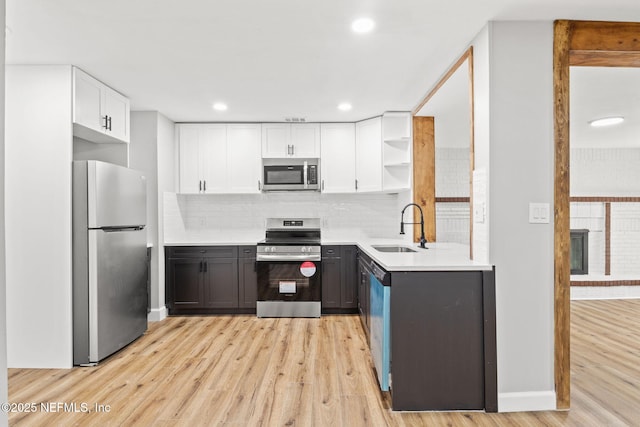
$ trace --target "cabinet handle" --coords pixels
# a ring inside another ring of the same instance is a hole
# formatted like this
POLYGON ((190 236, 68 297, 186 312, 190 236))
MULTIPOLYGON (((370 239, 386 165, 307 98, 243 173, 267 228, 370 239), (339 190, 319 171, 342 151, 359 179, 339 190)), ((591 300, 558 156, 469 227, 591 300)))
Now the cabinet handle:
POLYGON ((292 147, 292 155, 295 155, 295 145, 290 146, 292 147))
POLYGON ((262 181, 258 180, 258 190, 261 191, 261 182, 262 181))
POLYGON ((358 181, 356 178, 355 183, 355 189, 357 192, 358 188, 358 181))
POLYGON ((287 155, 291 155, 291 145, 288 145, 287 148, 287 155))
POLYGON ((324 191, 324 178, 321 182, 321 191, 324 191))
POLYGON ((200 179, 199 184, 199 192, 203 191, 202 190, 202 182, 200 179))
POLYGON ((199 266, 199 272, 203 272, 203 261, 200 261, 199 266))
POLYGON ((103 117, 104 121, 104 125, 101 126, 104 128, 106 129, 104 130, 108 130, 108 116, 106 115, 104 116, 103 117))
POLYGON ((208 270, 208 262, 205 261, 203 264, 204 264, 204 272, 206 273, 208 270))
POLYGON ((108 127, 107 129, 110 131, 112 131, 112 117, 110 116, 108 116, 108 121, 107 119, 108 127))
POLYGON ((203 191, 206 192, 206 180, 204 180, 203 183, 203 191))

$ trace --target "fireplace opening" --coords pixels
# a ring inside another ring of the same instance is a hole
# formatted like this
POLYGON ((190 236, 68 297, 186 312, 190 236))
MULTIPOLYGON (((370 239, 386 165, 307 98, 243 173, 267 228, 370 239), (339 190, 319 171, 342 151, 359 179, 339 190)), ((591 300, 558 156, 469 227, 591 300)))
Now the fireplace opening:
POLYGON ((589 229, 576 229, 574 230, 570 230, 570 237, 571 241, 570 250, 570 258, 571 262, 570 266, 571 270, 570 274, 575 275, 584 275, 588 274, 588 237, 589 229))

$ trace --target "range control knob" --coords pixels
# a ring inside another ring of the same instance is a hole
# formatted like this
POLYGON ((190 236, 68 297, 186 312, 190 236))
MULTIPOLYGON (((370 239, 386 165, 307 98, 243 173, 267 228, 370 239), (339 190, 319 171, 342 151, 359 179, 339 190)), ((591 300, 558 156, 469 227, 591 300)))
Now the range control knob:
POLYGON ((276 247, 271 247, 270 251, 272 252, 276 252, 276 247))
POLYGON ((301 252, 307 252, 307 248, 306 247, 302 247, 301 250, 301 252))

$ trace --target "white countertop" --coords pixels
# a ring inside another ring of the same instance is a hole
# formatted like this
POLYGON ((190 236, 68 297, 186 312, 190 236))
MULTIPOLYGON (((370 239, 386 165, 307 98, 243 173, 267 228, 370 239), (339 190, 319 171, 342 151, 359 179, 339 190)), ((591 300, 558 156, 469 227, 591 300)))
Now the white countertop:
POLYGON ((388 272, 401 271, 476 271, 492 270, 491 265, 470 260, 469 255, 469 246, 456 243, 426 243, 426 249, 420 248, 417 243, 407 243, 402 241, 389 239, 368 239, 357 242, 358 247, 388 272), (395 245, 409 247, 417 252, 402 253, 382 252, 375 249, 372 245, 395 245))
MULTIPOLYGON (((322 238, 322 245, 341 244, 356 245, 383 268, 389 272, 400 271, 477 271, 492 270, 492 265, 469 260, 469 246, 455 243, 426 243, 427 249, 422 249, 415 243, 409 243, 401 239, 390 239, 347 236, 343 238, 322 238), (410 253, 397 253, 381 252, 373 248, 372 245, 395 245, 409 247, 417 251, 410 253)), ((225 246, 254 245, 264 237, 246 235, 248 236, 223 236, 219 239, 204 241, 172 242, 165 242, 165 246, 225 246)))

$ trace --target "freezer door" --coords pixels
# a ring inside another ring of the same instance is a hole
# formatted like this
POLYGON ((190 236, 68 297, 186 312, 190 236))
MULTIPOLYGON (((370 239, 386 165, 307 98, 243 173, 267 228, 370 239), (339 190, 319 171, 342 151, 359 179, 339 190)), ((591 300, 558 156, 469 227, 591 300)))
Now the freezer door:
POLYGON ((87 161, 87 188, 88 228, 96 228, 118 226, 146 225, 146 180, 141 172, 116 165, 97 161, 87 161))
POLYGON ((123 231, 89 230, 89 362, 95 363, 113 353, 131 342, 144 333, 147 328, 146 245, 146 234, 145 230, 123 231))

